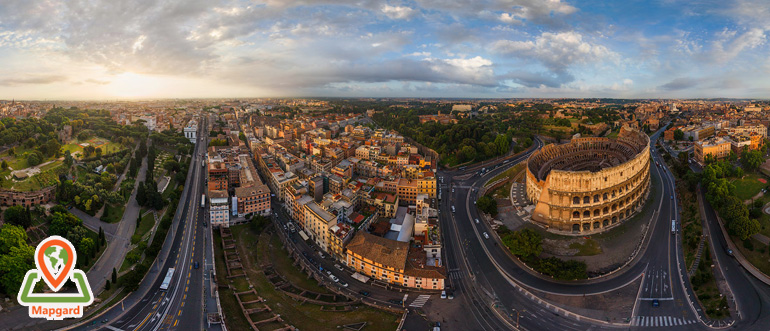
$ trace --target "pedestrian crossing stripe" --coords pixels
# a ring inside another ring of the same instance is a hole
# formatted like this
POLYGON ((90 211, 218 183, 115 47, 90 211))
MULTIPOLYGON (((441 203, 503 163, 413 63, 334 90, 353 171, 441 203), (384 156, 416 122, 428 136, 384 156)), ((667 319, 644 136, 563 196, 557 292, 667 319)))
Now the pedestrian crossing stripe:
POLYGON ((696 321, 679 318, 668 316, 637 316, 633 318, 630 324, 631 326, 652 327, 665 327, 687 325, 691 324, 696 323, 696 321))
POLYGON ((427 302, 430 297, 430 295, 419 295, 410 305, 410 307, 415 307, 419 308, 423 306, 427 302))

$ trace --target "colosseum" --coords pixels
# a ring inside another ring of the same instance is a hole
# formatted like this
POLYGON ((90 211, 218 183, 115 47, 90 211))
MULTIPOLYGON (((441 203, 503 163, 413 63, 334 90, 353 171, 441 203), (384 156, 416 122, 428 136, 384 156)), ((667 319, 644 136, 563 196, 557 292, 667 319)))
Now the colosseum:
POLYGON ((624 126, 616 139, 594 137, 574 138, 568 143, 559 145, 551 144, 532 154, 527 161, 526 189, 528 198, 535 206, 532 212, 532 221, 543 225, 551 231, 576 234, 598 233, 626 220, 636 211, 641 209, 649 192, 650 180, 650 165, 649 136, 639 131, 624 126))

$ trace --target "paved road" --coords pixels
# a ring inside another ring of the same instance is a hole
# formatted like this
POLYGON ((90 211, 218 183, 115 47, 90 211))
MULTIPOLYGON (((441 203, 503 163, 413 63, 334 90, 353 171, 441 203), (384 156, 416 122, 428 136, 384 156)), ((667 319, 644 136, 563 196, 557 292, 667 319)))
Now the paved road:
MULTIPOLYGON (((489 286, 483 293, 510 293, 512 283, 547 292, 568 295, 578 295, 607 292, 624 286, 641 275, 643 279, 630 322, 630 326, 661 326, 671 328, 691 329, 699 319, 699 313, 686 294, 687 283, 678 275, 683 272, 681 252, 678 248, 678 236, 671 234, 670 221, 677 218, 676 201, 669 198, 674 195, 673 178, 666 168, 652 165, 651 176, 657 192, 652 202, 657 211, 643 217, 653 217, 649 245, 642 251, 634 264, 610 278, 590 282, 574 283, 555 282, 537 277, 512 260, 495 240, 482 238, 482 232, 493 233, 492 229, 483 222, 476 224, 473 220, 481 217, 471 201, 476 199, 477 189, 489 179, 517 163, 518 159, 505 167, 500 167, 478 178, 474 176, 467 180, 456 180, 450 183, 455 192, 451 194, 449 187, 443 189, 458 212, 448 220, 442 216, 442 222, 453 225, 444 227, 449 264, 460 262, 458 270, 475 270, 466 274, 473 279, 470 284, 485 286, 485 280, 489 286), (460 260, 455 254, 458 250, 451 248, 458 243, 466 249, 460 249, 460 260), (650 303, 654 299, 660 300, 660 307, 653 309, 650 303), (452 229, 457 229, 457 239, 453 238, 452 229)), ((531 303, 535 302, 507 295, 493 295, 487 300, 498 299, 508 311, 525 309, 530 312, 521 317, 522 327, 529 329, 560 328, 577 323, 585 323, 585 318, 578 322, 576 318, 558 321, 549 326, 543 323, 549 312, 546 306, 531 303)), ((581 327, 607 326, 596 320, 581 327)), ((439 173, 446 178, 457 178, 457 173, 439 173)), ((653 159, 660 161, 658 155, 653 151, 653 159)), ((654 142, 662 130, 651 137, 654 142)), ((477 319, 482 319, 483 314, 479 313, 477 319)), ((441 210, 450 210, 447 206, 441 210)))

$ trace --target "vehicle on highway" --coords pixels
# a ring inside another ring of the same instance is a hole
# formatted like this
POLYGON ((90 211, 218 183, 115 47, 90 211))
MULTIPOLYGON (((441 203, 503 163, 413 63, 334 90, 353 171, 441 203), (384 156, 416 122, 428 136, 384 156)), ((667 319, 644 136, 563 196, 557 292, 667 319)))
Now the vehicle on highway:
POLYGON ((399 305, 403 305, 403 300, 397 299, 389 299, 388 302, 394 304, 399 305))
POLYGON ((673 195, 670 195, 670 199, 673 200, 673 195))
POLYGON ((446 299, 447 297, 446 290, 442 290, 441 295, 441 299, 446 299))
POLYGON ((506 160, 502 162, 504 163, 503 164, 507 163, 511 160, 506 160))
POLYGON ((174 268, 169 268, 163 281, 160 287, 161 290, 167 290, 169 287, 171 281, 172 281, 175 270, 174 268))
POLYGON ((362 291, 357 292, 363 296, 367 297, 371 294, 367 291, 361 290, 362 291))
POLYGON ((329 277, 332 281, 337 282, 339 282, 339 280, 335 275, 331 274, 330 276, 329 274, 329 277))
POLYGON ((455 206, 451 206, 452 212, 455 213, 455 206))
POLYGON ((487 232, 483 232, 483 236, 487 239, 489 239, 489 236, 487 232))
POLYGON ((733 255, 734 257, 732 249, 728 248, 727 247, 726 252, 727 254, 732 257, 733 255))
POLYGON ((476 224, 479 224, 479 219, 476 218, 475 221, 476 224))
POLYGON ((342 266, 338 264, 335 264, 334 267, 341 271, 343 270, 342 266))
POLYGON ((452 189, 452 193, 455 193, 455 189, 453 187, 452 189))
POLYGON ((652 302, 652 306, 655 307, 659 307, 660 305, 659 300, 657 299, 653 299, 652 302))
POLYGON ((199 264, 196 260, 196 262, 194 262, 194 269, 198 269, 199 268, 199 264))
POLYGON ((323 253, 324 252, 318 251, 318 254, 322 259, 326 257, 325 256, 323 253))
POLYGON ((205 208, 205 194, 202 194, 201 201, 201 208, 205 208))
POLYGON ((344 287, 348 287, 348 283, 343 280, 340 279, 338 283, 342 286, 344 287))
POLYGON ((672 220, 671 227, 671 234, 674 235, 675 235, 677 231, 676 230, 676 220, 672 220))

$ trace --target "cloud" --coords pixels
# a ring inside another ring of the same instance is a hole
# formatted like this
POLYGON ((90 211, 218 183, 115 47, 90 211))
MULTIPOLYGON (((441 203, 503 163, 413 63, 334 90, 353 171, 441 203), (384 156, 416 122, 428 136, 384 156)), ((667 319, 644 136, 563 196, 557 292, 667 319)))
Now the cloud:
POLYGON ((737 31, 725 29, 717 34, 717 38, 712 42, 711 55, 713 60, 719 63, 724 63, 733 59, 744 50, 755 48, 764 44, 766 40, 765 30, 758 28, 751 28, 739 34, 737 31))
POLYGON ((28 76, 16 78, 8 78, 0 80, 0 85, 5 86, 31 85, 35 85, 48 84, 65 81, 68 79, 64 76, 58 75, 28 75, 28 76))
POLYGON ((672 80, 669 82, 658 87, 666 91, 677 91, 681 90, 688 89, 698 86, 701 82, 700 80, 688 77, 681 77, 672 80))
MULTIPOLYGON (((551 71, 554 77, 561 79, 562 83, 571 81, 573 77, 567 73, 568 68, 575 64, 584 64, 608 60, 615 61, 619 58, 618 54, 613 52, 604 46, 584 41, 582 35, 574 31, 556 33, 544 32, 534 40, 523 41, 501 40, 494 42, 491 46, 492 51, 498 54, 540 63, 551 71)), ((548 80, 549 84, 544 85, 553 87, 553 80, 548 80)))
POLYGON ((409 19, 413 17, 418 11, 414 9, 406 6, 393 6, 386 4, 381 7, 381 11, 387 16, 392 19, 409 19))

